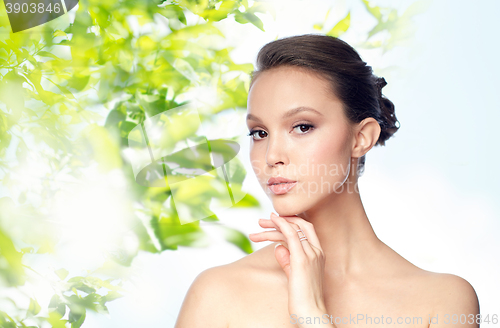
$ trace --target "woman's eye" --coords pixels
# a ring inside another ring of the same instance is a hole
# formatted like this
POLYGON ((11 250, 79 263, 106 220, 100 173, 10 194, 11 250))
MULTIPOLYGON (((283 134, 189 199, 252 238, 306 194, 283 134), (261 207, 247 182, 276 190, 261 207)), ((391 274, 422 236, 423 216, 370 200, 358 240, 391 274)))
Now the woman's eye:
POLYGON ((259 140, 265 138, 267 134, 265 131, 261 130, 252 130, 248 135, 248 136, 252 136, 254 140, 259 140))
MULTIPOLYGON (((293 129, 299 134, 304 134, 309 133, 313 128, 314 130, 314 126, 310 124, 298 124, 300 125, 296 125, 293 129)), ((254 140, 259 140, 263 139, 267 137, 267 133, 263 130, 252 130, 248 135, 248 136, 252 136, 254 140)))
POLYGON ((299 124, 301 125, 296 125, 294 128, 295 131, 300 134, 304 134, 310 132, 314 127, 313 125, 309 124, 299 124))

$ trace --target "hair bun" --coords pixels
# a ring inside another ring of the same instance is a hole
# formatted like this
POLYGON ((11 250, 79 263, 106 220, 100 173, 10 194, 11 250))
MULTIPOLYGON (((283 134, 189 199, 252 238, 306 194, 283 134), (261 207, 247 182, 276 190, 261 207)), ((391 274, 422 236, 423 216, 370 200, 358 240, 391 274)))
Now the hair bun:
POLYGON ((380 91, 385 85, 386 87, 387 83, 385 79, 385 78, 382 77, 378 77, 376 81, 377 86, 380 91))
POLYGON ((400 125, 395 115, 395 107, 393 103, 388 99, 382 95, 382 88, 387 85, 387 81, 382 77, 377 77, 376 81, 376 85, 378 90, 379 102, 383 121, 381 125, 382 130, 377 143, 385 146, 385 141, 388 139, 399 129, 400 125))

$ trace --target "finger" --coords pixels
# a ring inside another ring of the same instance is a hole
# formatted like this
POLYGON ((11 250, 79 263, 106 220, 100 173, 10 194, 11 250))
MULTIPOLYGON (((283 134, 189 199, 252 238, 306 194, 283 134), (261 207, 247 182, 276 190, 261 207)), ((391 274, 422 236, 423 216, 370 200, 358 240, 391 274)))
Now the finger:
POLYGON ((315 247, 322 252, 323 251, 320 244, 319 239, 317 236, 316 232, 312 223, 301 218, 296 216, 286 216, 288 217, 284 217, 287 221, 295 224, 301 227, 302 230, 308 239, 308 240, 310 244, 311 245, 315 247))
POLYGON ((278 263, 282 269, 285 273, 288 279, 289 279, 290 273, 290 253, 288 249, 282 245, 277 244, 275 248, 275 257, 278 263))
POLYGON ((307 234, 301 228, 300 226, 292 222, 288 222, 294 229, 296 231, 297 237, 299 241, 303 247, 305 254, 306 254, 310 257, 316 256, 316 251, 314 250, 309 242, 308 238, 304 239, 300 237, 307 236, 307 234))
POLYGON ((255 242, 270 241, 277 242, 281 243, 284 247, 288 249, 288 245, 286 241, 286 239, 281 232, 275 231, 263 231, 265 232, 255 233, 249 234, 249 239, 255 242))
MULTIPOLYGON (((306 254, 310 257, 316 256, 317 255, 316 251, 312 248, 312 246, 309 242, 308 238, 306 239, 302 239, 301 241, 301 237, 306 236, 307 238, 307 235, 305 231, 301 229, 301 228, 298 224, 291 222, 287 220, 296 232, 297 233, 297 237, 302 245, 304 249, 305 254, 306 254), (299 231, 302 230, 302 232, 299 231)), ((285 218, 286 220, 286 217, 282 217, 285 218)))
POLYGON ((255 242, 269 241, 282 242, 286 242, 286 240, 284 236, 281 232, 275 230, 273 231, 265 231, 258 233, 249 234, 250 239, 255 242))
POLYGON ((289 246, 289 250, 292 255, 296 258, 300 260, 304 260, 306 256, 304 249, 300 242, 296 231, 290 224, 290 223, 283 218, 276 215, 277 214, 271 213, 271 219, 280 229, 285 238, 289 246))
POLYGON ((259 219, 259 225, 263 228, 273 228, 279 230, 277 226, 269 219, 259 219))

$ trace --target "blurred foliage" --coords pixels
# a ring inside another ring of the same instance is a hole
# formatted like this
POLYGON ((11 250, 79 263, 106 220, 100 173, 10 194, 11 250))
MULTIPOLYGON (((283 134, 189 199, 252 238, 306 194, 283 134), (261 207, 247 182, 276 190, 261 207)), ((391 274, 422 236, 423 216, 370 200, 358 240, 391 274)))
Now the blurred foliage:
POLYGON ((363 47, 370 48, 382 48, 384 52, 390 50, 399 45, 407 45, 411 42, 416 31, 416 26, 412 20, 414 16, 423 12, 426 11, 430 4, 430 0, 419 0, 414 2, 400 15, 396 9, 371 5, 368 0, 362 0, 368 12, 376 19, 377 23, 368 33, 366 42, 363 47), (371 41, 373 36, 384 32, 390 35, 385 40, 371 41))
MULTIPOLYGON (((366 38, 363 42, 352 45, 356 48, 382 49, 383 53, 387 52, 397 46, 409 45, 413 40, 416 28, 413 18, 417 15, 426 11, 430 5, 430 0, 418 0, 414 2, 400 14, 397 9, 393 8, 373 5, 369 0, 361 0, 368 13, 373 17, 376 22, 375 26, 366 34, 366 38)), ((314 24, 313 28, 327 35, 339 37, 345 33, 350 28, 351 22, 351 15, 350 11, 331 28, 327 28, 327 22, 332 9, 329 9, 326 14, 323 22, 314 24)))
MULTIPOLYGON (((31 274, 40 274, 23 262, 24 249, 32 255, 52 254, 61 244, 57 223, 53 218, 53 196, 65 189, 60 184, 82 181, 88 178, 89 168, 96 167, 102 175, 118 170, 126 180, 133 216, 130 226, 137 241, 137 250, 124 248, 108 254, 119 265, 129 266, 139 250, 157 253, 166 250, 175 250, 180 246, 207 246, 208 239, 198 221, 181 225, 173 204, 169 188, 147 188, 136 183, 130 166, 122 152, 128 145, 127 134, 147 118, 189 102, 189 92, 200 86, 210 87, 218 101, 208 104, 202 119, 225 110, 245 109, 249 75, 253 64, 235 64, 230 57, 231 48, 220 46, 225 36, 213 23, 232 16, 238 24, 250 23, 263 31, 263 23, 255 13, 268 13, 269 7, 259 2, 250 6, 246 0, 230 1, 207 0, 203 1, 91 1, 80 1, 74 21, 61 27, 62 18, 23 32, 12 34, 3 4, 0 13, 0 167, 1 186, 0 213, 0 286, 15 288, 24 285, 31 274), (188 15, 198 18, 197 22, 188 22, 188 15)), ((30 297, 26 308, 7 296, 16 310, 11 313, 0 312, 0 327, 42 326, 47 323, 54 327, 81 327, 88 310, 107 313, 106 303, 121 296, 120 278, 101 279, 102 274, 90 273, 65 280, 70 271, 63 269, 55 270, 52 280, 56 286, 48 307, 43 310, 37 300, 30 297)), ((221 226, 228 241, 247 253, 253 252, 249 240, 239 231, 221 226)), ((231 177, 242 183, 246 172, 240 163, 234 161, 231 177)), ((190 197, 192 211, 198 211, 205 201, 206 193, 198 193, 200 197, 190 197)), ((260 206, 255 198, 248 194, 237 206, 260 206)), ((213 215, 205 221, 218 221, 213 215)))
MULTIPOLYGON (((226 110, 245 109, 251 63, 235 64, 230 57, 231 47, 220 46, 226 37, 214 23, 232 17, 237 24, 251 24, 263 31, 263 23, 256 13, 276 15, 265 2, 205 0, 151 1, 114 0, 104 1, 80 1, 73 22, 66 15, 31 30, 12 34, 3 4, 0 11, 0 284, 3 291, 0 301, 0 327, 81 327, 89 310, 107 314, 106 304, 122 296, 124 276, 119 268, 129 266, 140 251, 158 253, 183 246, 204 247, 210 242, 199 221, 181 225, 169 188, 150 188, 137 184, 128 159, 124 155, 130 131, 148 118, 189 102, 195 92, 204 88, 215 94, 214 101, 205 103, 205 111, 200 114, 202 121, 226 110), (34 265, 64 249, 65 243, 61 229, 87 247, 109 240, 114 245, 102 267, 90 269, 78 276, 69 268, 60 268, 41 274, 34 265), (95 177, 109 176, 113 188, 99 191, 98 186, 86 194, 92 202, 71 203, 64 196, 70 195, 75 185, 93 183, 95 177), (110 205, 117 213, 105 211, 98 203, 109 190, 115 195, 126 189, 128 197, 119 212, 117 206, 110 205), (29 290, 40 277, 49 282, 54 294, 49 301, 38 300, 29 290), (127 231, 119 230, 117 222, 128 214, 127 231), (69 229, 63 226, 65 220, 78 222, 69 229), (69 206, 69 211, 57 212, 60 206, 69 206), (114 230, 120 238, 111 241, 114 230), (104 222, 112 215, 117 221, 104 222)), ((410 6, 401 16, 393 9, 376 7, 362 0, 366 8, 377 22, 362 46, 390 49, 407 39, 411 33, 410 18, 420 11, 421 5, 410 6), (371 41, 381 31, 391 36, 384 41, 371 41)), ((234 229, 215 223, 226 240, 248 254, 253 251, 246 235, 234 229)), ((351 12, 331 27, 325 28, 328 12, 324 22, 313 27, 338 38, 351 29, 351 12)), ((202 209, 209 196, 205 185, 200 185, 194 198, 191 193, 184 199, 193 215, 202 209)), ((242 163, 233 160, 228 167, 229 177, 240 184, 246 176, 242 163)), ((236 207, 259 207, 258 201, 248 193, 236 207)), ((183 156, 170 156, 183 166, 183 156)), ((211 216, 203 221, 217 223, 217 216, 211 216)))
MULTIPOLYGON (((350 12, 348 12, 346 16, 334 25, 329 31, 325 31, 325 34, 331 36, 338 38, 348 30, 350 26, 350 12)), ((315 24, 314 25, 313 27, 318 30, 324 30, 324 27, 331 11, 331 7, 327 12, 324 19, 324 22, 315 24)))

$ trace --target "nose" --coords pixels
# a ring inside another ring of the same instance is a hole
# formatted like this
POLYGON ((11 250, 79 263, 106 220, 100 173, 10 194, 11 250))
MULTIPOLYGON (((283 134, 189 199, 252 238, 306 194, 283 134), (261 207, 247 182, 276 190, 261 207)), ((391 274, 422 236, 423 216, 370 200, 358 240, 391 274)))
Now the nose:
POLYGON ((266 162, 268 166, 273 167, 277 165, 283 165, 288 164, 288 159, 286 155, 285 146, 284 142, 275 136, 271 137, 268 137, 268 146, 266 156, 266 162))

